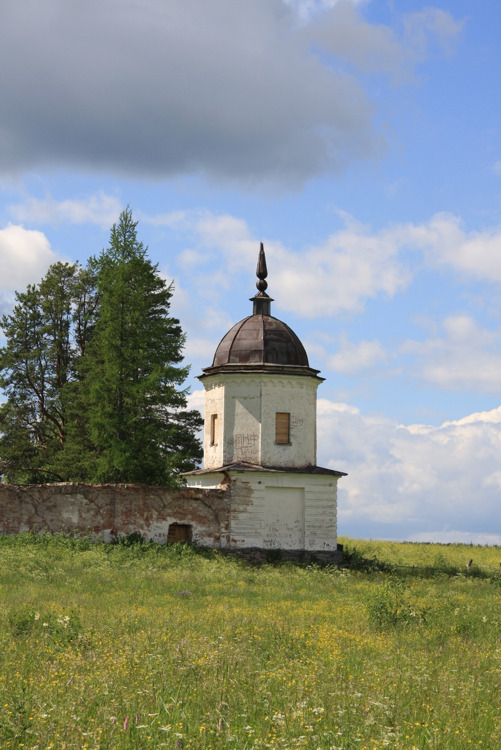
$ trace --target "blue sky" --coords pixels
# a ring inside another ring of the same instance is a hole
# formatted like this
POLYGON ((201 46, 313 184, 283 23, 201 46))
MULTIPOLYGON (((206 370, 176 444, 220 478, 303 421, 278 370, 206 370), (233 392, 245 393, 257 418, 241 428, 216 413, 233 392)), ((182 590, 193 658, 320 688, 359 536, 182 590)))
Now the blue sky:
POLYGON ((196 377, 231 324, 249 314, 259 242, 265 242, 274 315, 287 321, 303 340, 312 364, 327 379, 318 392, 318 463, 350 473, 339 485, 339 533, 358 537, 501 543, 501 214, 500 7, 497 3, 333 0, 90 0, 82 5, 61 0, 3 0, 0 11, 0 241, 0 309, 9 312, 14 292, 39 279, 56 259, 84 261, 107 245, 110 226, 128 203, 139 222, 138 233, 164 276, 175 283, 173 307, 187 333, 186 360, 192 364, 190 404, 199 407, 203 395, 196 377))

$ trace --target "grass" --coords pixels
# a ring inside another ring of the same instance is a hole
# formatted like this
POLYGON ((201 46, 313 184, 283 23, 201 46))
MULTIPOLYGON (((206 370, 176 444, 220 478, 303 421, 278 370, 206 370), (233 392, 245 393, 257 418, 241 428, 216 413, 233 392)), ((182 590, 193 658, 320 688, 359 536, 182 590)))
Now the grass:
POLYGON ((351 569, 279 564, 253 568, 215 553, 150 544, 112 545, 65 537, 38 537, 29 534, 0 538, 0 748, 193 748, 255 748, 343 750, 497 748, 501 734, 499 705, 501 665, 501 549, 460 545, 411 545, 343 540, 355 564, 351 569), (363 556, 378 558, 378 568, 356 569, 363 556))

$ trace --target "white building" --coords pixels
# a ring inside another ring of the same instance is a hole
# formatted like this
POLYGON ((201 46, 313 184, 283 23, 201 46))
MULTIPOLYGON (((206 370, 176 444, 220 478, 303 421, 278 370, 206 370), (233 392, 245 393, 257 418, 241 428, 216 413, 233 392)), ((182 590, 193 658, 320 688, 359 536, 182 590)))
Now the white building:
POLYGON ((270 314, 272 300, 267 294, 265 250, 261 244, 257 269, 257 293, 252 299, 254 313, 235 325, 224 337, 217 348, 212 365, 204 369, 200 379, 205 389, 204 468, 185 474, 189 487, 216 488, 231 485, 231 501, 228 546, 237 549, 250 548, 333 552, 337 550, 337 481, 345 473, 316 466, 316 408, 317 388, 323 380, 309 365, 307 354, 300 340, 287 325, 270 314))

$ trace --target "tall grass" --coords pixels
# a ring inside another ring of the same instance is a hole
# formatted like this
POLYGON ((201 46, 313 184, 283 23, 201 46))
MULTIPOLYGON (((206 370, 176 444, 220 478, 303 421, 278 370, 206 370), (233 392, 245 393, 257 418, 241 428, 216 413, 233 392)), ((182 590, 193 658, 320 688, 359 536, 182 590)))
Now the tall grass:
POLYGON ((501 663, 501 589, 494 563, 500 549, 459 547, 453 561, 449 546, 439 549, 447 564, 434 576, 394 566, 422 564, 423 545, 407 545, 404 563, 389 543, 374 543, 369 551, 362 542, 346 540, 349 547, 389 565, 362 570, 281 564, 255 568, 215 553, 201 553, 187 547, 163 547, 152 544, 113 545, 63 537, 20 536, 0 538, 0 748, 217 748, 408 749, 498 748, 501 734, 499 707, 501 663), (472 557, 482 575, 472 576, 464 566, 472 557))

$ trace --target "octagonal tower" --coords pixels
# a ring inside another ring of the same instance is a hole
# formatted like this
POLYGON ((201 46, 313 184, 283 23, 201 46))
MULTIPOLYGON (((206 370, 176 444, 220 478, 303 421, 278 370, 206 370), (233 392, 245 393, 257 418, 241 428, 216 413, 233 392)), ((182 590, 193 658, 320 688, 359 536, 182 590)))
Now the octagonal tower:
POLYGON ((218 344, 212 363, 199 377, 205 388, 204 468, 187 474, 189 486, 228 487, 231 493, 231 528, 227 547, 259 547, 268 549, 334 551, 337 547, 336 524, 337 498, 337 480, 345 473, 316 466, 316 410, 317 388, 323 380, 318 371, 310 367, 306 352, 300 340, 288 325, 271 315, 271 299, 267 293, 267 270, 264 249, 261 242, 257 268, 257 294, 251 299, 253 306, 252 314, 233 326, 218 344))

